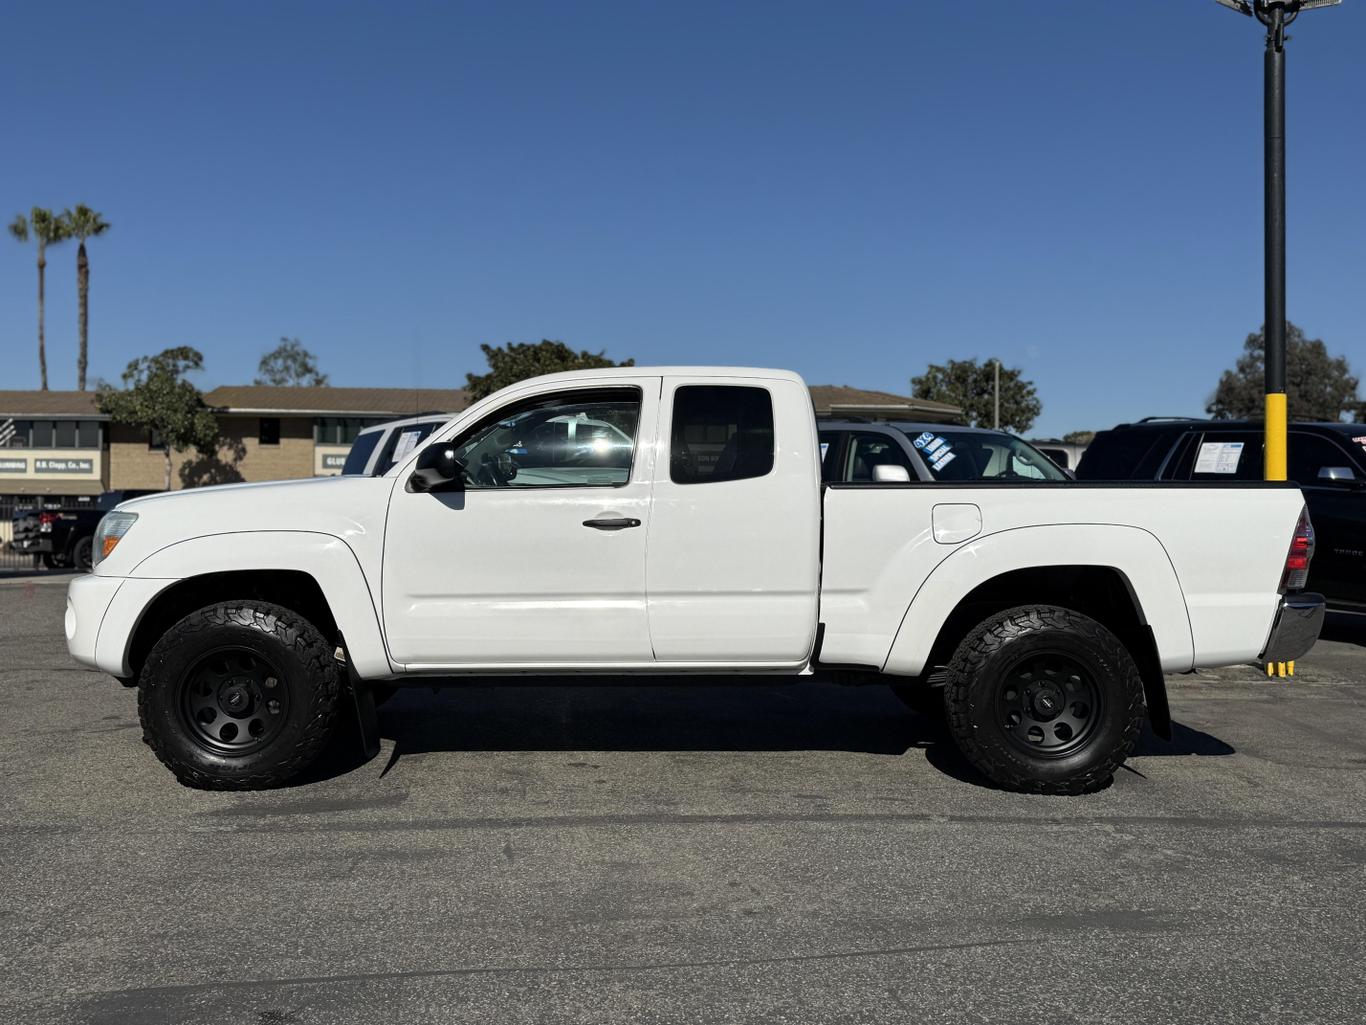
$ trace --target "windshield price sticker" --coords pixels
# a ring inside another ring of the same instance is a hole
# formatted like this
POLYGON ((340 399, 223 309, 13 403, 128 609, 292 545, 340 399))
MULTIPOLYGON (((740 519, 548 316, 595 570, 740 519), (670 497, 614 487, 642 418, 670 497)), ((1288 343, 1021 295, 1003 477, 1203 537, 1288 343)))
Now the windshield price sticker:
POLYGON ((936 435, 931 432, 925 432, 916 438, 913 444, 929 462, 932 469, 937 472, 952 461, 955 457, 948 442, 941 436, 936 435))
POLYGON ((405 431, 400 436, 398 440, 393 458, 393 461, 396 463, 405 457, 415 446, 418 440, 420 432, 412 431, 405 431))
POLYGON ((1200 448, 1194 469, 1194 473, 1236 474, 1244 446, 1244 442, 1203 442, 1200 448))

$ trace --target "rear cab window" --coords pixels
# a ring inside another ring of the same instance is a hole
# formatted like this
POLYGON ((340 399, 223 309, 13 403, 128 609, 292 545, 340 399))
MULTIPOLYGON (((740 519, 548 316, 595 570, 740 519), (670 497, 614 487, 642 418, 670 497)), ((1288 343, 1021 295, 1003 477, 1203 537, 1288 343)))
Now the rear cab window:
POLYGON ((682 385, 674 391, 670 440, 670 478, 676 484, 699 484, 741 480, 765 476, 774 468, 774 423, 772 401, 768 390, 761 387, 725 385, 682 385))

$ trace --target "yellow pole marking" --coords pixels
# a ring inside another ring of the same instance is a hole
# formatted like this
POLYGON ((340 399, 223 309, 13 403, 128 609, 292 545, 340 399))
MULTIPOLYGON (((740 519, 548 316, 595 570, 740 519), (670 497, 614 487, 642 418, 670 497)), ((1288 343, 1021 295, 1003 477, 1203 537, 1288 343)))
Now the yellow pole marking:
POLYGON ((1265 415, 1264 476, 1267 481, 1285 481, 1287 477, 1287 416, 1286 395, 1282 393, 1268 393, 1265 397, 1265 415))

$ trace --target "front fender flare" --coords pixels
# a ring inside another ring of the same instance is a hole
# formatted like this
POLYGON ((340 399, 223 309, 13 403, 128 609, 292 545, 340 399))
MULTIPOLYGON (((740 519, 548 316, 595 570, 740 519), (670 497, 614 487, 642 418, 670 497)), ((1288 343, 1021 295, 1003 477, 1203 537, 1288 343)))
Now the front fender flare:
POLYGON ((173 543, 142 559, 128 576, 132 579, 179 581, 211 573, 259 570, 291 570, 309 574, 317 583, 346 642, 348 657, 360 677, 368 679, 392 677, 398 670, 389 660, 373 595, 356 555, 345 541, 331 534, 302 531, 249 531, 208 535, 173 543))

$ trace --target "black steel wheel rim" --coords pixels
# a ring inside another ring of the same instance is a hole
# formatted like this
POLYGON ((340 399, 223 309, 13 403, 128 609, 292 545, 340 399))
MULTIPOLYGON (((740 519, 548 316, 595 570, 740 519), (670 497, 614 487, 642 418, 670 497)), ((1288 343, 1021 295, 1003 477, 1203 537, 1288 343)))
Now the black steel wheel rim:
POLYGON ((260 750, 271 743, 283 728, 288 716, 289 696, 279 669, 258 652, 246 647, 225 646, 211 650, 195 661, 183 678, 181 691, 180 712, 183 724, 196 742, 214 753, 238 756, 260 750))
POLYGON ((1010 743, 1019 750, 1033 757, 1060 758, 1072 754, 1086 745, 1097 731, 1102 717, 1104 696, 1093 671, 1080 661, 1062 652, 1042 651, 1025 656, 1005 673, 998 687, 995 705, 997 720, 1010 743))

